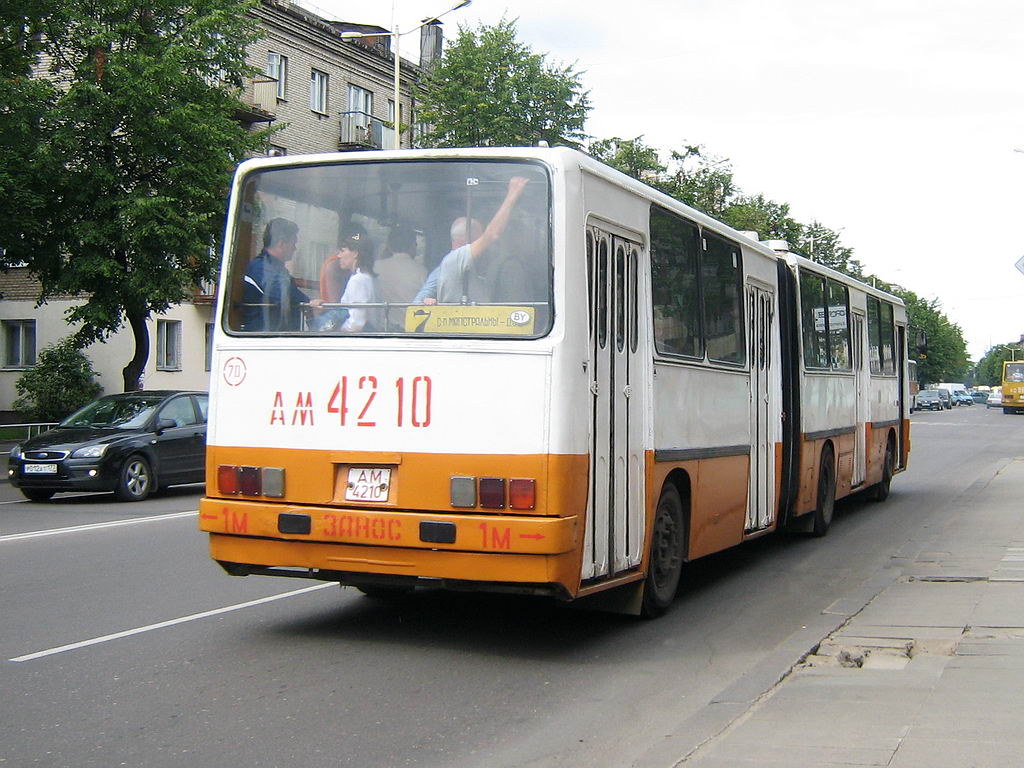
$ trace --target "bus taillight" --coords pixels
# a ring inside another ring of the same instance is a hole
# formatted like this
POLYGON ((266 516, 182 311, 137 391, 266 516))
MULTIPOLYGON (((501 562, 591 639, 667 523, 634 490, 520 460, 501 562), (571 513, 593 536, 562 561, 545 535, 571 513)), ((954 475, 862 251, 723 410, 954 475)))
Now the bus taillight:
POLYGON ((279 467, 259 467, 251 466, 219 465, 217 471, 217 489, 223 495, 238 495, 271 497, 280 498, 284 496, 284 469, 279 467))
POLYGON ((235 495, 239 493, 239 470, 238 466, 220 465, 217 471, 217 482, 218 490, 221 494, 228 495, 235 495))
POLYGON ((534 509, 535 505, 535 480, 524 478, 511 478, 509 481, 509 506, 513 509, 534 509))

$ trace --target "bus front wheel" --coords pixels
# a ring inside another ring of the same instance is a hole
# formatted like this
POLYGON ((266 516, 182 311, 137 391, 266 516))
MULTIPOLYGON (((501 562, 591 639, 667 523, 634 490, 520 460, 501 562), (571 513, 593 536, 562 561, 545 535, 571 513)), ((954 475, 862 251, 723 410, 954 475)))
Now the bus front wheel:
POLYGON ((681 576, 684 561, 686 528, 682 500, 676 487, 668 482, 663 489, 658 504, 651 538, 649 562, 644 586, 641 613, 644 618, 655 618, 664 614, 674 599, 681 576))

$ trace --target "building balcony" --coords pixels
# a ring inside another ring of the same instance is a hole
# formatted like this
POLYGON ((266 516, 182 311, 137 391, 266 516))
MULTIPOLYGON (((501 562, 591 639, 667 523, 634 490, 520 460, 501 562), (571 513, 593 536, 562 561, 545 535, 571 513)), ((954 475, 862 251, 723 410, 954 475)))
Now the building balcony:
POLYGON ((339 145, 339 150, 344 151, 393 148, 393 141, 394 129, 388 127, 378 119, 364 112, 346 112, 341 114, 339 145))
POLYGON ((270 122, 275 119, 277 110, 277 95, 278 83, 277 79, 265 75, 261 75, 251 79, 247 79, 241 92, 238 97, 244 106, 236 112, 238 119, 247 124, 259 122, 270 122))

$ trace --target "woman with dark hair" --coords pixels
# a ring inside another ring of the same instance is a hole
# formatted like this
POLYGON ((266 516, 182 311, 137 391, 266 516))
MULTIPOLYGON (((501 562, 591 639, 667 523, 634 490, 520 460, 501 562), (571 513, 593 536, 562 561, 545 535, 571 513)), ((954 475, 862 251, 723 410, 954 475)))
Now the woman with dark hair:
MULTIPOLYGON (((374 255, 366 239, 357 234, 344 240, 337 255, 338 264, 344 269, 352 273, 338 302, 343 305, 368 304, 380 304, 380 299, 374 267, 374 255)), ((372 331, 383 330, 379 316, 381 312, 379 308, 364 308, 353 306, 347 306, 348 316, 340 328, 347 332, 372 331)))

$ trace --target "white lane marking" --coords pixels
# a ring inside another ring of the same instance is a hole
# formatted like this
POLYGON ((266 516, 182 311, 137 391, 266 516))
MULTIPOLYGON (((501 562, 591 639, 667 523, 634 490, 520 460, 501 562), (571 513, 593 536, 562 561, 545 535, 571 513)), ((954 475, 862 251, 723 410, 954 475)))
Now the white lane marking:
POLYGON ((95 638, 8 659, 12 662, 25 662, 110 641, 209 617, 235 611, 254 606, 327 588, 337 587, 337 583, 320 584, 221 608, 211 610, 95 638))
POLYGON ((70 533, 82 532, 107 528, 124 526, 182 518, 198 515, 198 510, 188 511, 133 519, 112 521, 55 529, 51 529, 0 536, 0 543, 11 541, 44 537, 70 533))

